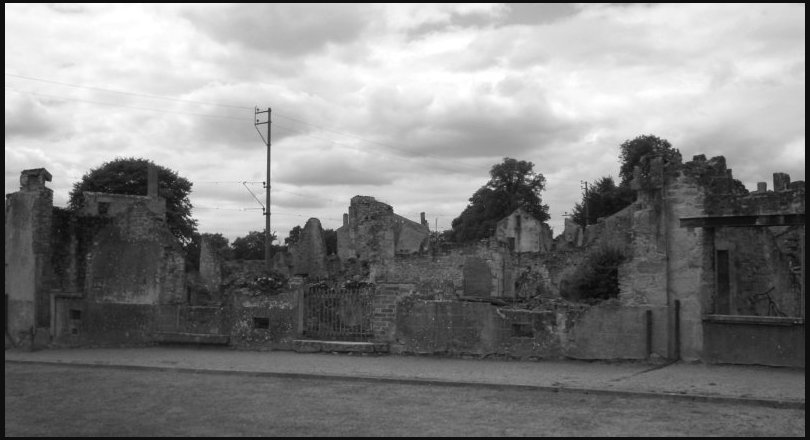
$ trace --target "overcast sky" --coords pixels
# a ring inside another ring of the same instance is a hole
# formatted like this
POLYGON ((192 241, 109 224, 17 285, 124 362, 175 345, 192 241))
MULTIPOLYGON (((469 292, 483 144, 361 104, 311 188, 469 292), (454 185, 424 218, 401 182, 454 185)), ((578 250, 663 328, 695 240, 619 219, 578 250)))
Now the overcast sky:
POLYGON ((272 108, 272 228, 283 239, 292 227, 316 216, 325 228, 338 228, 353 195, 370 195, 393 206, 396 213, 417 221, 424 210, 432 228, 447 229, 475 191, 487 181, 489 169, 505 157, 531 161, 547 180, 542 199, 549 207, 555 236, 562 232, 563 215, 581 198, 581 182, 619 173, 618 148, 623 141, 648 133, 667 139, 689 160, 694 154, 724 155, 735 176, 752 191, 760 180, 772 187, 772 172, 789 172, 793 181, 805 179, 805 4, 637 5, 513 4, 369 5, 325 4, 173 5, 5 4, 5 193, 18 191, 20 170, 45 167, 53 174, 54 205, 65 207, 71 185, 91 169, 118 157, 143 157, 174 170, 194 183, 191 197, 200 232, 221 233, 230 239, 265 228, 259 205, 248 188, 264 203, 266 149, 254 125, 254 107, 272 108))

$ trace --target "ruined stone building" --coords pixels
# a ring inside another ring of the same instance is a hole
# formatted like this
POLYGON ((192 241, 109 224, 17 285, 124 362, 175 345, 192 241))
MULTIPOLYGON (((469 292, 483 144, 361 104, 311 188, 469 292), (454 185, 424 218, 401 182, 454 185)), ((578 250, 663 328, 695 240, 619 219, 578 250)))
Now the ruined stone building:
POLYGON ((539 220, 522 208, 519 208, 501 220, 496 224, 495 238, 499 241, 508 243, 510 250, 517 252, 546 252, 552 249, 552 232, 549 226, 545 223, 539 220))
POLYGON ((149 341, 161 307, 186 303, 185 264, 181 247, 166 225, 166 201, 158 195, 156 169, 149 169, 148 193, 142 196, 85 192, 85 204, 78 213, 53 208, 51 190, 44 185, 52 176, 44 169, 24 170, 20 191, 6 196, 5 261, 5 289, 8 300, 7 344, 60 342, 68 344, 149 341))
POLYGON ((24 170, 22 188, 6 200, 6 291, 8 302, 7 338, 48 340, 76 345, 104 342, 155 342, 183 335, 192 341, 213 341, 238 347, 304 350, 360 350, 522 358, 641 359, 660 358, 725 363, 804 366, 805 324, 805 185, 775 172, 772 191, 763 183, 750 193, 733 177, 722 156, 709 159, 701 155, 684 164, 678 156, 669 163, 658 157, 644 157, 632 183, 637 199, 624 209, 584 229, 567 220, 564 232, 552 240, 550 228, 520 209, 501 220, 491 238, 464 244, 443 243, 432 237, 423 216, 420 224, 395 214, 392 207, 367 196, 353 197, 338 236, 338 257, 326 255, 323 230, 318 219, 309 219, 298 242, 273 260, 277 272, 267 273, 263 261, 224 261, 203 242, 201 254, 201 282, 222 299, 218 306, 199 307, 183 286, 183 260, 165 225, 165 204, 152 189, 145 197, 87 193, 85 208, 78 216, 52 210, 52 193, 44 184, 52 178, 44 169, 24 170), (620 256, 604 277, 616 285, 608 297, 583 302, 569 294, 595 262, 594 257, 606 253, 620 256), (324 340, 355 342, 334 344, 324 340))
POLYGON ((343 225, 337 230, 338 244, 338 256, 343 260, 354 258, 371 261, 390 258, 395 255, 416 253, 425 251, 429 245, 429 234, 428 225, 422 212, 420 224, 395 214, 391 206, 367 196, 355 196, 351 200, 348 214, 343 215, 343 225))

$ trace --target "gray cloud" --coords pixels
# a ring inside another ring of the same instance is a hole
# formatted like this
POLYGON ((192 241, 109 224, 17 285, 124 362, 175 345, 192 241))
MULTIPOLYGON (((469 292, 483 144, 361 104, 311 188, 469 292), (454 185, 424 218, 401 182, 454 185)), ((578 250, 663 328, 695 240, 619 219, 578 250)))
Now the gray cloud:
POLYGON ((226 42, 234 42, 259 51, 264 52, 296 57, 319 51, 329 44, 345 44, 358 37, 366 25, 366 13, 369 9, 362 5, 328 4, 244 4, 246 5, 208 6, 197 5, 184 11, 183 15, 201 29, 211 34, 215 39, 226 42))
POLYGON ((39 138, 46 137, 55 132, 58 126, 58 120, 50 108, 41 104, 37 98, 21 95, 13 97, 9 103, 9 99, 6 100, 4 133, 6 140, 16 137, 39 138))
POLYGON ((576 4, 566 3, 507 3, 508 11, 504 18, 504 23, 512 25, 539 25, 552 23, 570 16, 574 15, 578 12, 579 8, 576 4))

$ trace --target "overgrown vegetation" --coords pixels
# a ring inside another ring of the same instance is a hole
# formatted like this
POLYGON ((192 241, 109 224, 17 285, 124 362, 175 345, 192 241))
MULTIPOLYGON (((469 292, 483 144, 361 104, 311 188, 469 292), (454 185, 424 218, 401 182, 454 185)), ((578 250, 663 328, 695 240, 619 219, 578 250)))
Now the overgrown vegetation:
POLYGON ((539 193, 544 190, 545 180, 543 175, 534 171, 532 162, 520 161, 510 158, 504 158, 502 163, 494 165, 490 171, 490 180, 470 197, 469 204, 460 215, 452 221, 452 228, 447 237, 457 242, 465 242, 493 236, 498 221, 512 213, 516 209, 521 207, 540 221, 545 221, 549 219, 548 206, 543 204, 539 193))
POLYGON ((603 246, 592 251, 577 267, 574 272, 561 283, 560 293, 562 297, 570 301, 579 302, 589 304, 595 304, 610 299, 619 297, 618 267, 626 260, 626 256, 622 250, 614 247, 603 246))
POLYGON ((650 179, 650 161, 643 158, 657 156, 661 157, 665 164, 680 160, 680 152, 676 149, 666 140, 653 135, 642 135, 630 140, 625 141, 619 146, 620 182, 617 186, 611 176, 603 177, 591 183, 588 192, 584 194, 581 202, 574 205, 573 212, 573 221, 582 226, 596 223, 598 218, 607 217, 619 211, 634 202, 636 196, 631 188, 636 166, 640 167, 640 178, 645 182, 650 179))
POLYGON ((152 164, 157 170, 158 186, 158 194, 166 200, 166 217, 168 228, 184 247, 188 246, 197 227, 197 220, 191 216, 192 205, 188 197, 191 191, 192 183, 185 178, 179 176, 177 172, 156 164, 148 159, 136 158, 117 158, 86 173, 79 182, 75 182, 69 196, 69 205, 71 210, 76 211, 84 204, 83 192, 96 192, 136 195, 147 195, 147 167, 152 164))
MULTIPOLYGON (((329 255, 337 254, 337 234, 335 230, 331 229, 325 229, 323 230, 326 247, 326 254, 329 255)), ((285 245, 288 247, 300 241, 301 236, 303 229, 299 224, 291 229, 288 235, 284 240, 285 245)))
MULTIPOLYGON (((250 231, 246 236, 235 238, 231 246, 232 250, 232 258, 238 260, 265 260, 265 230, 262 231, 250 231)), ((284 246, 272 245, 272 249, 273 253, 283 250, 284 246)), ((277 239, 276 234, 271 234, 271 242, 277 239)))

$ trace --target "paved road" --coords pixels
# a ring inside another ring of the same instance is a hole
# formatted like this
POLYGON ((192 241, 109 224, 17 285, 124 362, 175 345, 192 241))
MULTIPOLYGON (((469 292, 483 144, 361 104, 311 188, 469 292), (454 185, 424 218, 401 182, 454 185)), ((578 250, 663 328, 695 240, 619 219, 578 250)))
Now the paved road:
POLYGON ((404 382, 433 382, 445 384, 476 384, 480 386, 518 386, 561 390, 665 396, 698 400, 734 401, 780 407, 805 408, 805 380, 804 369, 751 366, 710 365, 679 362, 671 364, 652 365, 634 362, 538 361, 517 361, 483 360, 391 355, 373 356, 275 351, 265 352, 233 350, 229 348, 156 346, 141 348, 53 349, 37 351, 5 350, 6 361, 142 368, 179 369, 206 372, 316 377, 404 382))

